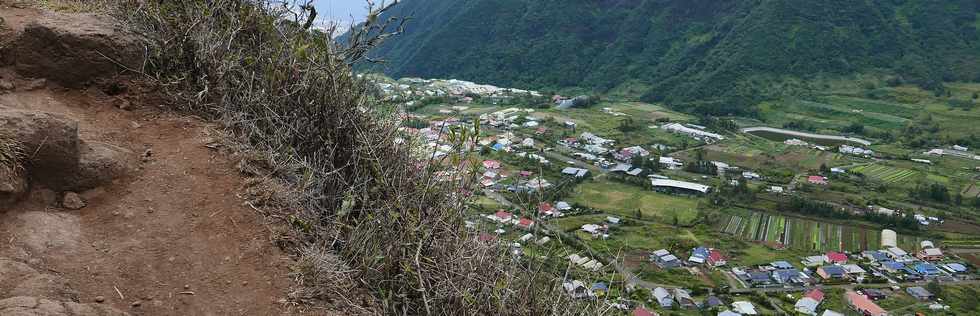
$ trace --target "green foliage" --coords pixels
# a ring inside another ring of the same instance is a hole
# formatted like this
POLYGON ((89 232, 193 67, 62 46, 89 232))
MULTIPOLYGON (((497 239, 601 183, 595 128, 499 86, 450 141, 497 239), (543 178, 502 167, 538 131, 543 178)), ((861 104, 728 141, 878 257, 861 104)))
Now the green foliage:
POLYGON ((909 191, 909 197, 915 199, 922 199, 942 203, 951 203, 951 195, 949 190, 945 185, 938 183, 923 184, 919 183, 909 191))
POLYGON ((412 0, 391 14, 415 13, 415 20, 407 26, 403 40, 389 42, 376 53, 390 61, 383 69, 392 76, 454 77, 502 85, 541 88, 579 87, 604 92, 621 86, 642 87, 644 101, 662 101, 690 112, 717 115, 728 114, 755 115, 754 105, 763 100, 802 93, 812 88, 793 82, 792 77, 808 79, 821 74, 842 75, 872 69, 891 70, 890 87, 906 82, 943 92, 942 82, 954 80, 968 81, 980 78, 980 59, 975 58, 980 45, 976 30, 978 3, 972 0, 908 1, 706 0, 565 1, 561 0, 412 0))
POLYGON ((702 148, 698 148, 695 152, 696 156, 694 162, 686 164, 684 167, 685 171, 702 174, 711 175, 718 175, 718 169, 716 165, 710 161, 705 158, 705 153, 702 148))
MULTIPOLYGON (((448 166, 461 167, 471 157, 454 153, 439 161, 419 157, 412 146, 400 145, 405 135, 398 130, 397 111, 370 98, 366 82, 356 77, 350 66, 387 35, 364 32, 342 45, 293 21, 308 21, 313 18, 283 8, 285 4, 258 0, 173 1, 117 1, 116 14, 144 40, 147 48, 146 79, 157 85, 177 110, 219 121, 254 161, 242 161, 243 165, 256 165, 255 173, 283 185, 271 198, 255 204, 282 215, 268 218, 285 228, 279 242, 303 264, 290 273, 300 285, 290 296, 297 301, 335 300, 359 288, 372 292, 378 314, 491 314, 495 315, 560 314, 568 304, 549 305, 566 298, 557 294, 553 272, 541 273, 543 262, 535 260, 516 261, 505 248, 484 244, 462 229, 467 201, 458 193, 469 191, 466 181, 437 181, 433 179, 448 166), (343 262, 324 260, 325 256, 340 258, 343 262)), ((477 120, 471 128, 452 128, 446 135, 447 142, 456 148, 478 140, 480 127, 477 120)), ((356 29, 384 28, 370 22, 356 29)), ((376 6, 367 20, 378 21, 376 6)), ((476 172, 460 172, 463 177, 474 176, 476 172)))
POLYGON ((793 196, 788 199, 780 201, 778 209, 781 210, 812 216, 835 219, 861 219, 891 227, 907 230, 918 230, 918 224, 911 211, 904 216, 891 216, 882 214, 875 212, 866 212, 862 215, 855 215, 849 212, 835 208, 833 205, 827 203, 798 196, 793 196))

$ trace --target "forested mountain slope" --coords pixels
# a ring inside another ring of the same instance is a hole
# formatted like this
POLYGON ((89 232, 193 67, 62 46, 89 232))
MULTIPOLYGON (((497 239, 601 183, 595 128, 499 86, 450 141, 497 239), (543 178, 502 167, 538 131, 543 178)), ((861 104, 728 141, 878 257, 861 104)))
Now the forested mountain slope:
POLYGON ((773 86, 789 78, 808 78, 819 75, 842 75, 871 70, 896 74, 896 78, 932 89, 940 89, 943 81, 980 79, 979 1, 973 0, 918 1, 908 0, 825 0, 407 0, 389 12, 388 16, 413 16, 402 37, 389 41, 374 53, 389 62, 377 68, 393 76, 450 77, 503 85, 536 88, 580 87, 602 92, 629 85, 647 101, 664 101, 696 112, 720 114, 751 114, 751 103, 786 92, 773 86))

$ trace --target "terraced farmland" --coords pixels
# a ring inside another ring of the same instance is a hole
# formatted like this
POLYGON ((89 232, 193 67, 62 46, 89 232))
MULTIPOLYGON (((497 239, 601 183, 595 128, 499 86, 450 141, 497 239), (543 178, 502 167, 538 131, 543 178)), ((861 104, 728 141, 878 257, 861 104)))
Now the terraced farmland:
POLYGON ((869 165, 864 165, 853 168, 851 170, 859 172, 872 179, 880 181, 889 184, 897 183, 919 175, 919 172, 907 169, 875 164, 871 164, 869 165))
MULTIPOLYGON (((726 215, 719 223, 717 228, 723 232, 748 240, 762 242, 775 247, 782 247, 808 251, 858 251, 880 248, 880 231, 848 226, 826 223, 791 217, 754 212, 747 216, 726 215)), ((898 246, 916 250, 918 239, 910 236, 900 236, 898 246)))

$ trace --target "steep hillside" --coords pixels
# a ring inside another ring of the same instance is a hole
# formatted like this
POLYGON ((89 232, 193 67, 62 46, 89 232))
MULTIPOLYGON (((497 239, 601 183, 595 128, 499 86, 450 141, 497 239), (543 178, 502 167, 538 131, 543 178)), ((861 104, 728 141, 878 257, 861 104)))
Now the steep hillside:
POLYGON ((980 44, 977 0, 928 1, 888 0, 877 1, 732 0, 565 0, 407 0, 388 16, 413 16, 402 37, 389 42, 374 53, 388 61, 383 71, 394 76, 453 77, 502 85, 541 88, 581 87, 602 92, 619 87, 652 101, 663 100, 701 112, 749 114, 746 105, 794 88, 772 88, 788 77, 810 77, 822 74, 837 75, 876 69, 895 73, 901 79, 937 90, 941 81, 980 79, 980 44))

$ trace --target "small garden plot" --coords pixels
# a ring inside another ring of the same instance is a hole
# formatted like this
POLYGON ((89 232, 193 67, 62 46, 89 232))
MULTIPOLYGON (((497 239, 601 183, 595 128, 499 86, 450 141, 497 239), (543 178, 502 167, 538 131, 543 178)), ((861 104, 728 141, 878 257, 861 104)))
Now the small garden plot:
POLYGON ((962 193, 965 197, 969 197, 973 198, 976 197, 980 197, 980 183, 971 183, 971 184, 965 187, 962 193))
MULTIPOLYGON (((823 222, 807 219, 754 212, 746 216, 733 215, 721 217, 720 221, 714 226, 717 230, 740 238, 782 248, 803 251, 860 251, 880 248, 880 231, 875 229, 869 229, 823 222)), ((915 248, 919 239, 913 236, 901 235, 898 241, 901 247, 915 248)))
POLYGON ((634 217, 638 209, 641 214, 643 220, 657 220, 667 223, 671 223, 675 217, 680 225, 687 224, 696 219, 698 199, 664 194, 625 184, 606 181, 597 181, 582 184, 578 186, 573 194, 571 201, 589 207, 601 210, 622 217, 634 217))
POLYGON ((853 168, 852 170, 859 172, 870 178, 889 184, 897 183, 919 175, 919 172, 912 170, 876 164, 872 164, 868 165, 865 165, 853 168))

